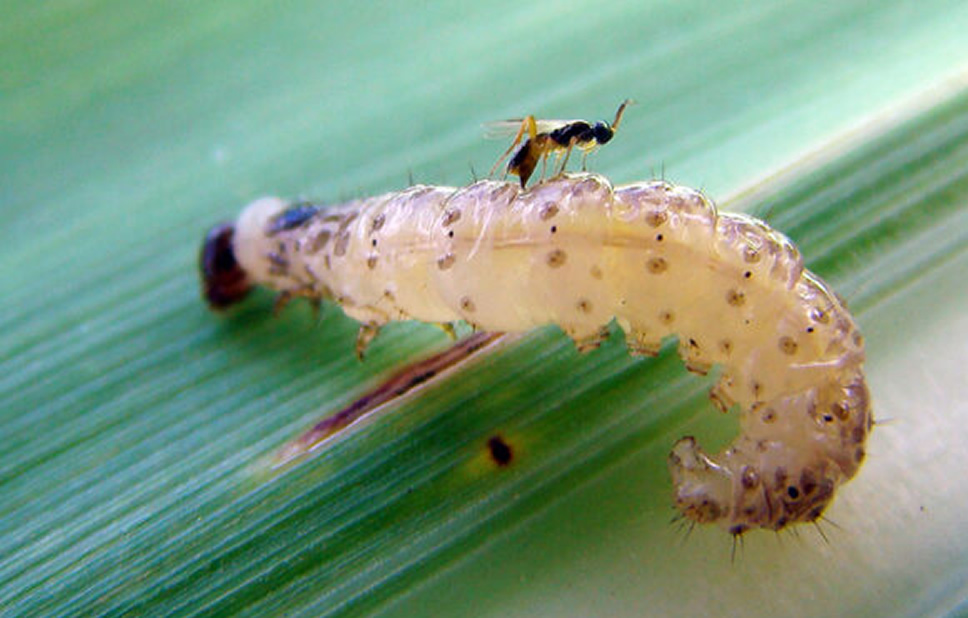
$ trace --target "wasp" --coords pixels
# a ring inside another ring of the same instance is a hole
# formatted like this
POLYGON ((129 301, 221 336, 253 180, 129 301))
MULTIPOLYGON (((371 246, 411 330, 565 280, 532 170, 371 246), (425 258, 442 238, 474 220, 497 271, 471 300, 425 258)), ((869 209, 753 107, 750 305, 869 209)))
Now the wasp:
POLYGON ((510 146, 497 161, 491 171, 492 176, 503 160, 511 155, 505 172, 519 176, 522 188, 526 186, 539 161, 546 163, 548 155, 555 153, 561 160, 558 171, 559 175, 564 170, 572 150, 577 147, 583 151, 582 168, 589 153, 612 139, 619 126, 626 107, 635 102, 627 98, 619 106, 612 123, 601 121, 591 123, 585 120, 556 120, 536 119, 532 114, 524 118, 489 123, 486 127, 489 136, 508 135, 516 129, 516 134, 510 146))

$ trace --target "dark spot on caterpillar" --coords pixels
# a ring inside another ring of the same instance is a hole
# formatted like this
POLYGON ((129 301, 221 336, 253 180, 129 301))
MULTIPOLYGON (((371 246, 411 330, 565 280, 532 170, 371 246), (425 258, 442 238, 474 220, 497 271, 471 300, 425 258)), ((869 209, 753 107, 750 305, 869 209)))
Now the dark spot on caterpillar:
POLYGON ((745 293, 734 289, 730 289, 727 293, 726 298, 728 304, 735 307, 739 307, 744 305, 746 300, 745 293))
POLYGON ((359 212, 350 212, 341 220, 339 226, 338 230, 340 233, 344 233, 351 223, 359 216, 359 212))
POLYGON ((371 244, 372 247, 376 247, 377 245, 377 239, 373 238, 375 239, 372 239, 371 244))
POLYGON ((375 216, 372 221, 371 226, 371 233, 375 232, 379 230, 384 226, 386 218, 384 213, 382 213, 375 216))
POLYGON ((658 227, 664 223, 668 218, 668 214, 664 211, 650 211, 645 217, 646 222, 652 227, 658 227))
POLYGON ((658 242, 662 242, 664 239, 664 238, 663 234, 658 234, 656 235, 656 239, 658 242))
POLYGON ((809 333, 814 333, 815 329, 811 326, 806 328, 806 332, 809 333))
POLYGON ((597 265, 593 265, 590 269, 590 274, 593 278, 598 280, 602 279, 603 275, 601 268, 597 265))
POLYGON ((849 417, 849 410, 847 406, 841 402, 837 402, 832 404, 831 405, 831 411, 839 420, 844 421, 849 417))
POLYGON ((774 480, 775 482, 775 487, 780 488, 787 484, 787 480, 788 476, 785 467, 779 465, 775 470, 774 480))
POLYGON ((461 215, 461 211, 457 209, 452 209, 454 210, 449 210, 444 213, 442 224, 446 227, 451 225, 460 219, 461 215))
POLYGON ((748 490, 756 488, 760 482, 759 474, 755 467, 751 466, 743 466, 741 473, 741 482, 744 488, 748 490))
POLYGON ((331 238, 332 232, 327 229, 322 229, 314 235, 309 246, 310 253, 315 253, 323 249, 331 238))
POLYGON ((787 494, 792 500, 796 500, 800 497, 800 493, 797 487, 791 485, 787 489, 787 494))
POLYGON ((375 269, 378 262, 378 257, 376 256, 371 256, 367 258, 367 267, 372 270, 375 269))
POLYGON ((475 304, 470 297, 465 296, 460 299, 460 305, 461 309, 467 312, 474 312, 476 308, 475 304))
POLYGON ((591 302, 583 298, 578 300, 577 306, 578 310, 583 313, 587 314, 591 312, 592 308, 591 302))
POLYGON ((438 259, 437 262, 438 268, 441 270, 446 270, 452 267, 456 261, 455 254, 449 253, 444 256, 438 259))
POLYGON ((540 218, 546 221, 555 216, 559 212, 559 208, 556 204, 549 202, 543 206, 539 214, 540 218))
POLYGON ((265 234, 270 236, 302 226, 313 218, 320 210, 311 204, 303 202, 295 204, 291 206, 271 219, 266 229, 265 234))
POLYGON ((694 338, 689 338, 688 342, 691 348, 697 349, 700 347, 694 338))
POLYGON ((498 434, 489 438, 487 442, 488 451, 494 463, 501 467, 509 465, 513 459, 514 454, 510 445, 498 434))
POLYGON ((566 261, 567 255, 562 249, 554 249, 547 254, 547 264, 552 268, 560 268, 566 261))
POLYGON ((776 421, 776 414, 774 410, 769 408, 762 413, 761 419, 764 424, 770 424, 776 421))
POLYGON ((554 234, 557 232, 557 227, 558 226, 555 225, 551 226, 550 231, 553 235, 554 234))
POLYGON ((658 274, 662 273, 666 271, 668 267, 668 263, 664 258, 660 257, 654 257, 649 260, 647 264, 648 271, 653 274, 658 274))
POLYGON ((823 324, 829 323, 829 315, 822 309, 818 307, 814 307, 810 312, 810 318, 814 321, 823 324))
POLYGON ((817 490, 818 484, 815 473, 808 468, 802 471, 799 484, 805 496, 809 496, 817 490))
POLYGON ((455 234, 454 230, 449 230, 448 233, 448 237, 450 238, 452 238, 456 235, 455 234))
POLYGON ((270 267, 269 272, 278 275, 285 275, 289 266, 289 262, 287 258, 279 253, 271 251, 266 254, 267 259, 270 263, 270 267))
POLYGON ((350 235, 345 231, 341 231, 336 238, 333 254, 337 256, 343 256, 346 254, 350 239, 350 235))
POLYGON ((795 340, 788 336, 784 336, 779 339, 779 347, 782 352, 787 355, 793 355, 797 353, 798 345, 795 340))
POLYGON ((752 272, 750 271, 745 271, 743 276, 745 277, 743 278, 750 279, 752 276, 752 272))
POLYGON ((668 310, 660 313, 659 318, 662 323, 667 324, 671 324, 674 320, 675 317, 673 312, 668 310))
POLYGON ((752 392, 755 397, 759 398, 762 391, 762 386, 759 382, 755 380, 751 382, 751 388, 752 392))
POLYGON ((212 228, 206 236, 200 256, 200 270, 202 275, 203 293, 211 309, 220 310, 239 302, 248 294, 251 286, 244 271, 236 260, 233 243, 235 228, 233 224, 222 224, 212 228))
POLYGON ((722 352, 727 356, 731 354, 733 347, 731 340, 725 339, 720 342, 719 346, 722 352))

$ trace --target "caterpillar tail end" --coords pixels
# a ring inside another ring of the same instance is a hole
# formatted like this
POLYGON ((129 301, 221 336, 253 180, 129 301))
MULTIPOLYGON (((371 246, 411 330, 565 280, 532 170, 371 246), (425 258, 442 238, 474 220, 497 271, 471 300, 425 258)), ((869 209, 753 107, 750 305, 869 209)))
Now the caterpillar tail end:
POLYGON ((200 255, 200 266, 203 294, 211 309, 218 311, 225 309, 243 300, 248 294, 252 287, 248 277, 236 258, 234 247, 235 226, 231 224, 220 224, 213 227, 206 236, 200 255))
POLYGON ((824 457, 797 460, 796 453, 779 441, 761 445, 751 450, 742 438, 724 452, 711 457, 705 454, 691 436, 677 442, 669 458, 669 468, 675 487, 676 506, 685 517, 700 523, 716 523, 735 536, 756 528, 778 531, 792 524, 817 521, 832 500, 836 487, 846 479, 836 462, 824 457))

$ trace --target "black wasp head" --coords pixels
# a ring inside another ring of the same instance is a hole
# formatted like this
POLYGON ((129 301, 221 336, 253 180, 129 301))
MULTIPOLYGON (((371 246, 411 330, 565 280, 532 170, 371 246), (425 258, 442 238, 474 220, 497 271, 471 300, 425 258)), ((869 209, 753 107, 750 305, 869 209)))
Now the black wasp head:
POLYGON ((614 131, 608 123, 600 121, 596 123, 592 128, 593 135, 598 144, 604 144, 611 140, 614 135, 614 131))

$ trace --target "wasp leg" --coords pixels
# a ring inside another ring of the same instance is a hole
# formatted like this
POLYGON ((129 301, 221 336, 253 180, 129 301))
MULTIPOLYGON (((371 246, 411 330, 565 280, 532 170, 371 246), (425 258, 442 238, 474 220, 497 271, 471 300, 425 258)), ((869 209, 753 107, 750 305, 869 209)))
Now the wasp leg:
POLYGON ((559 176, 563 174, 567 165, 570 155, 575 145, 576 141, 575 139, 572 139, 569 144, 565 151, 563 158, 558 170, 558 174, 559 176))

